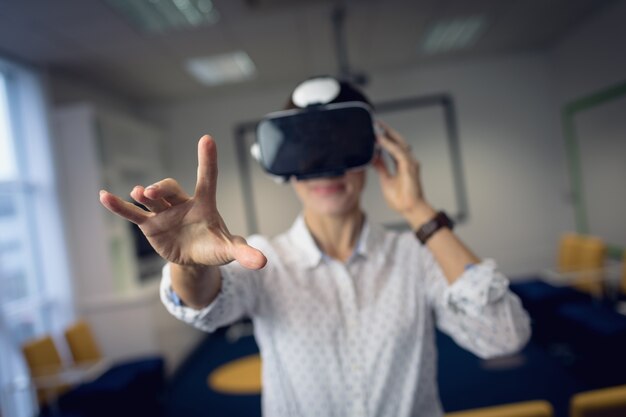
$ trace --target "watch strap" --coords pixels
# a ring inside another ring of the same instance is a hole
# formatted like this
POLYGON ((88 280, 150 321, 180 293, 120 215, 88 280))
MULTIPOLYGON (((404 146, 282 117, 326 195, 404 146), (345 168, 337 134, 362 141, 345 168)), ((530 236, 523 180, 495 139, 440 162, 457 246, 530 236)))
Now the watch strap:
POLYGON ((448 217, 444 211, 439 211, 434 218, 422 225, 420 228, 415 231, 415 235, 422 244, 426 244, 429 238, 433 236, 440 228, 446 227, 451 230, 453 229, 454 225, 453 221, 448 217))

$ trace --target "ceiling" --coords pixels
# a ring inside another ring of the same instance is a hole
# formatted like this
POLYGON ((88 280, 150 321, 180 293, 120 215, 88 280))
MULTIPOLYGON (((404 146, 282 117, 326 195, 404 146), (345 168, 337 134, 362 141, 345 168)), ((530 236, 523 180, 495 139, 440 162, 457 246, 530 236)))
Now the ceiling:
MULTIPOLYGON (((0 0, 0 54, 48 69, 53 73, 81 80, 135 102, 159 101, 202 96, 216 91, 297 81, 314 74, 337 74, 338 68, 331 13, 337 2, 317 0, 213 0, 221 16, 219 22, 212 26, 154 34, 140 32, 102 0, 0 0), (184 70, 183 61, 188 58, 235 51, 246 50, 258 69, 257 77, 240 85, 205 88, 184 70)), ((343 0, 346 10, 345 29, 349 62, 352 70, 368 74, 429 64, 439 61, 549 47, 587 18, 610 4, 610 0, 343 0), (429 26, 442 19, 469 16, 483 13, 488 19, 487 28, 480 40, 469 50, 439 55, 426 55, 419 52, 419 44, 429 26)))

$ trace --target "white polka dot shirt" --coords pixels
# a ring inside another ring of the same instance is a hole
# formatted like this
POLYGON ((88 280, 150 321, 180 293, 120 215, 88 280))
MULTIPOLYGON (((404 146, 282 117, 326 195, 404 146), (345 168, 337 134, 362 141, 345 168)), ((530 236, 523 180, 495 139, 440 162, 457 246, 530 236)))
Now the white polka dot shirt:
POLYGON ((344 263, 324 255, 316 245, 303 220, 300 216, 289 231, 271 240, 260 236, 251 236, 247 242, 264 252, 268 260, 266 267, 259 271, 247 270, 235 262, 222 267, 222 288, 216 299, 204 309, 196 310, 177 303, 170 287, 169 267, 165 266, 161 288, 161 297, 168 310, 178 318, 208 332, 247 316, 253 320, 255 336, 262 355, 262 408, 265 417, 401 416, 440 417, 442 413, 436 382, 436 352, 434 334, 435 324, 460 345, 483 358, 510 353, 520 349, 530 337, 529 320, 517 297, 508 290, 508 282, 489 259, 471 267, 453 284, 449 285, 428 249, 420 245, 413 233, 388 231, 376 224, 366 223, 353 256, 344 263))

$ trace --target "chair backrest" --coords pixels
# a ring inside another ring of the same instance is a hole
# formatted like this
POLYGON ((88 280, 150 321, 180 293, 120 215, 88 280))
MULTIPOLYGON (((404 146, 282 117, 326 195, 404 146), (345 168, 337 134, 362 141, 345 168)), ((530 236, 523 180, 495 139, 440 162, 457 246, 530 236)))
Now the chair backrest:
POLYGON ((615 387, 607 388, 580 393, 573 396, 570 403, 570 417, 622 417, 626 415, 626 385, 615 387))
POLYGON ((553 408, 549 402, 542 400, 535 400, 489 407, 481 408, 458 412, 446 413, 445 417, 553 417, 553 408))
POLYGON ((622 261, 622 269, 621 288, 621 292, 626 295, 626 249, 623 254, 622 261))
POLYGON ((561 236, 559 243, 557 266, 558 271, 564 273, 569 273, 573 272, 580 273, 578 279, 574 280, 572 285, 578 289, 593 294, 601 294, 603 290, 601 279, 597 274, 602 270, 604 266, 607 250, 606 244, 599 237, 578 234, 574 233, 567 233, 561 236), (586 276, 583 271, 593 271, 586 276))
POLYGON ((578 267, 582 270, 593 269, 601 269, 604 265, 607 249, 605 243, 600 238, 592 236, 585 236, 581 244, 581 250, 578 267))
POLYGON ((91 362, 101 360, 102 356, 90 327, 88 323, 82 320, 79 320, 65 330, 65 337, 74 361, 77 363, 91 362))
POLYGON ((51 336, 45 336, 25 343, 22 347, 23 354, 32 376, 34 377, 55 374, 62 368, 62 360, 51 336))
POLYGON ((602 239, 594 236, 584 235, 573 233, 567 233, 562 235, 559 242, 557 266, 559 272, 570 272, 593 269, 599 269, 603 267, 607 251, 606 246, 602 239))
MULTIPOLYGON (((46 336, 29 341, 22 345, 22 352, 32 377, 35 378, 54 375, 60 371, 63 367, 63 363, 61 357, 51 336, 46 336)), ((37 396, 40 406, 69 389, 69 385, 60 385, 55 387, 50 387, 45 390, 37 389, 37 396)))
MULTIPOLYGON (((580 252, 578 264, 579 271, 598 271, 603 269, 607 251, 605 243, 599 238, 591 236, 584 236, 580 248, 580 252)), ((604 279, 602 276, 598 277, 598 273, 595 272, 588 275, 582 274, 578 280, 574 283, 574 287, 591 294, 601 295, 604 290, 602 279, 604 279)))
POLYGON ((579 265, 580 253, 582 249, 582 244, 584 240, 582 236, 575 233, 567 233, 562 235, 559 241, 557 265, 558 272, 571 272, 579 269, 579 265))

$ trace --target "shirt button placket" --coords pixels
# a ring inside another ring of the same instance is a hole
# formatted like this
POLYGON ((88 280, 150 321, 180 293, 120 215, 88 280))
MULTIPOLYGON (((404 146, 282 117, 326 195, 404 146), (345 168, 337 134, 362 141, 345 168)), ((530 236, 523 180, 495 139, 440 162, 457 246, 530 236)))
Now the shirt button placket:
POLYGON ((355 283, 346 266, 338 263, 337 268, 341 300, 346 325, 347 339, 346 353, 349 366, 348 371, 349 385, 347 391, 349 402, 350 416, 362 416, 366 415, 365 406, 365 396, 363 390, 363 380, 364 376, 363 371, 362 360, 359 356, 360 346, 360 322, 359 322, 355 283))

